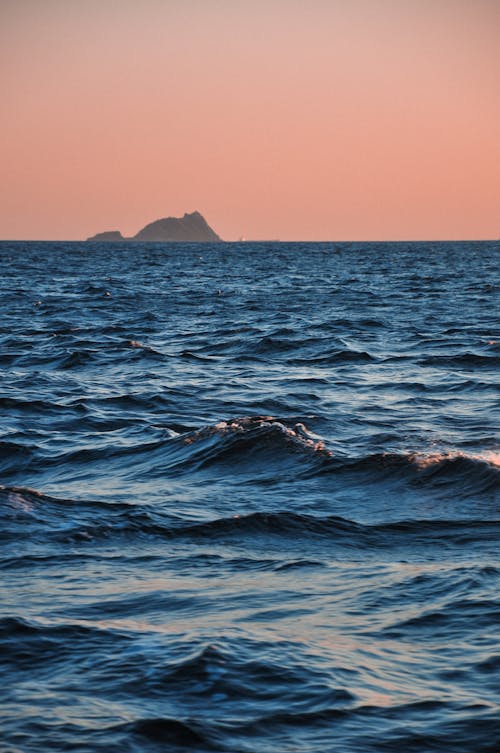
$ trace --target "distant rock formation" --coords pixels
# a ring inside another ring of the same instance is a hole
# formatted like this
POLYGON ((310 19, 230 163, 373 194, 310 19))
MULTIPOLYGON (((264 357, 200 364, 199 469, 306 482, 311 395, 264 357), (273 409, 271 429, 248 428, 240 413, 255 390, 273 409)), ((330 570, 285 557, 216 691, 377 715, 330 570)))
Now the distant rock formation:
POLYGON ((169 217, 157 220, 147 225, 131 238, 124 238, 119 231, 111 231, 99 233, 86 240, 103 242, 129 240, 147 242, 217 242, 222 239, 213 231, 199 212, 195 211, 190 214, 186 212, 182 218, 169 217))
POLYGON ((126 240, 122 235, 120 231, 105 231, 97 234, 87 239, 88 241, 109 242, 123 241, 126 240))
POLYGON ((170 217, 158 220, 147 225, 137 233, 134 239, 144 241, 172 241, 213 242, 220 241, 220 237, 211 229, 203 217, 199 212, 196 211, 190 214, 186 213, 182 218, 178 218, 170 217))

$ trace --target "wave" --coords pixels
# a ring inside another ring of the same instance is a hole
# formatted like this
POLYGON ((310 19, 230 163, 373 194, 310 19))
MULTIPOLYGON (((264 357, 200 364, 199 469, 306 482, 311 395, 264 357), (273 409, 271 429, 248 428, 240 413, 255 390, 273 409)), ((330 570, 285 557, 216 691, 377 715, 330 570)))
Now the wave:
POLYGON ((359 351, 352 349, 342 349, 333 352, 305 357, 290 359, 289 363, 293 365, 313 364, 320 365, 338 365, 356 363, 368 363, 376 361, 375 357, 365 351, 359 351))
MULTIPOLYGON (((194 480, 202 476, 208 480, 224 478, 233 485, 244 481, 282 483, 288 480, 336 477, 356 486, 368 482, 382 485, 390 479, 408 488, 424 487, 439 493, 457 492, 462 497, 481 493, 496 494, 500 477, 500 455, 495 448, 476 453, 458 450, 386 452, 356 456, 349 455, 336 443, 334 452, 324 439, 308 429, 302 420, 283 419, 268 415, 228 419, 192 431, 177 423, 157 427, 158 440, 134 442, 133 434, 127 443, 116 444, 112 433, 100 439, 101 444, 75 449, 50 456, 44 448, 12 441, 1 443, 2 459, 0 466, 5 480, 13 476, 17 479, 26 470, 43 472, 53 466, 68 476, 80 474, 83 465, 95 474, 115 475, 126 473, 128 479, 151 479, 190 477, 194 480)), ((137 401, 132 398, 120 396, 109 399, 134 411, 137 401)))
POLYGON ((444 639, 452 640, 454 633, 463 640, 465 635, 469 633, 479 633, 485 636, 489 633, 494 633, 500 619, 500 602, 495 600, 482 598, 478 599, 464 598, 453 600, 445 604, 425 610, 414 616, 402 620, 398 620, 381 630, 381 634, 387 638, 401 640, 412 640, 416 634, 420 641, 429 640, 433 641, 444 639))
POLYGON ((433 366, 449 368, 460 368, 477 367, 494 368, 500 364, 500 356, 496 355, 486 355, 471 353, 466 353, 458 355, 436 355, 428 356, 419 360, 419 364, 425 366, 433 366))
MULTIPOLYGON (((191 433, 182 438, 183 444, 192 445, 215 436, 222 440, 223 444, 230 445, 236 442, 242 450, 264 445, 275 450, 279 448, 296 449, 307 452, 315 452, 327 457, 331 457, 333 453, 326 449, 324 441, 318 436, 308 430, 303 423, 299 422, 292 426, 285 422, 272 416, 252 416, 248 417, 225 420, 191 433)), ((224 448, 220 447, 219 457, 224 453, 224 448)))
POLYGON ((243 724, 232 726, 230 730, 233 741, 264 738, 270 745, 269 750, 279 749, 281 740, 288 738, 294 740, 296 750, 322 750, 322 740, 336 740, 327 749, 350 752, 379 753, 383 751, 412 751, 416 753, 493 753, 497 750, 495 738, 498 721, 496 714, 488 705, 459 703, 448 700, 424 700, 411 703, 391 704, 388 708, 381 705, 360 705, 354 708, 330 708, 313 712, 289 710, 268 714, 243 724), (335 739, 331 736, 335 728, 335 739))
POLYGON ((500 453, 492 450, 479 453, 467 453, 460 451, 446 451, 427 453, 411 453, 407 456, 409 461, 417 470, 417 474, 412 483, 429 485, 442 489, 459 485, 461 496, 467 496, 478 494, 491 493, 496 494, 499 488, 500 474, 500 453))
POLYGON ((131 642, 131 636, 115 627, 111 629, 102 628, 88 623, 65 622, 56 624, 39 620, 35 621, 13 616, 0 618, 0 661, 4 669, 26 670, 30 671, 37 668, 44 668, 49 662, 53 672, 55 663, 65 664, 71 656, 80 651, 87 653, 91 647, 94 651, 98 648, 104 652, 108 652, 119 647, 123 650, 131 642))
POLYGON ((180 434, 175 429, 183 428, 176 425, 174 430, 168 426, 162 429, 167 436, 156 441, 127 445, 86 448, 69 452, 44 461, 50 464, 84 463, 128 459, 128 472, 133 472, 135 463, 138 474, 147 473, 152 476, 188 474, 207 470, 213 467, 229 466, 232 472, 237 466, 241 471, 244 467, 249 473, 260 472, 272 473, 276 466, 286 464, 291 472, 300 472, 306 466, 299 461, 321 462, 333 457, 332 452, 326 448, 322 439, 311 432, 300 422, 290 424, 268 415, 232 419, 180 434))
POLYGON ((319 517, 288 512, 266 513, 260 512, 178 527, 171 533, 177 537, 202 538, 217 539, 259 537, 286 537, 298 542, 312 538, 327 539, 343 546, 359 548, 382 548, 400 545, 409 546, 410 538, 414 544, 444 541, 460 544, 486 538, 490 540, 500 532, 500 521, 468 520, 413 520, 374 525, 361 524, 338 516, 319 517))
POLYGON ((338 516, 318 516, 287 511, 271 512, 255 512, 199 522, 190 522, 153 506, 56 499, 32 490, 15 487, 0 487, 0 506, 5 522, 1 538, 14 540, 29 537, 84 544, 101 540, 144 536, 167 539, 220 542, 234 541, 263 542, 270 539, 291 540, 294 546, 319 541, 349 549, 364 550, 435 545, 459 546, 493 542, 500 532, 500 520, 467 519, 407 520, 376 524, 364 524, 338 516))
POLYGON ((495 488, 500 478, 500 454, 494 450, 473 453, 451 450, 427 452, 387 452, 359 457, 353 457, 333 451, 321 437, 311 431, 300 421, 295 423, 272 416, 253 416, 226 420, 148 446, 152 449, 161 449, 165 469, 190 472, 230 463, 233 470, 244 466, 249 473, 274 470, 276 463, 287 462, 287 469, 299 476, 309 477, 326 473, 355 473, 366 470, 382 480, 389 474, 398 473, 408 482, 442 487, 446 484, 462 483, 465 491, 487 491, 495 488))
MULTIPOLYGON (((63 644, 79 638, 84 642, 97 636, 104 639, 115 639, 120 635, 115 629, 111 631, 91 625, 74 624, 70 623, 52 624, 48 622, 38 621, 17 617, 1 617, 0 622, 0 636, 2 643, 14 639, 35 639, 49 647, 49 638, 63 644)), ((127 636, 122 634, 122 638, 126 640, 127 636)))
POLYGON ((337 348, 332 348, 331 339, 312 335, 300 338, 296 332, 284 328, 272 333, 244 341, 237 337, 204 344, 196 344, 180 352, 180 357, 203 361, 213 361, 224 356, 232 360, 241 359, 248 361, 255 360, 266 364, 271 359, 286 360, 289 365, 301 365, 305 363, 321 365, 351 363, 368 363, 376 360, 370 353, 348 347, 342 347, 342 341, 340 337, 337 348))
POLYGON ((162 745, 174 745, 176 750, 196 750, 201 752, 214 749, 211 741, 203 731, 201 725, 186 720, 164 717, 156 718, 143 718, 135 721, 112 726, 107 728, 106 732, 116 734, 125 733, 134 735, 162 745))
POLYGON ((485 451, 481 453, 468 453, 450 450, 451 451, 415 452, 410 451, 399 453, 389 452, 379 453, 365 457, 345 459, 343 463, 343 470, 363 471, 373 478, 379 479, 397 476, 411 487, 425 487, 439 491, 456 488, 462 497, 482 493, 495 492, 499 489, 500 472, 498 451, 485 451))

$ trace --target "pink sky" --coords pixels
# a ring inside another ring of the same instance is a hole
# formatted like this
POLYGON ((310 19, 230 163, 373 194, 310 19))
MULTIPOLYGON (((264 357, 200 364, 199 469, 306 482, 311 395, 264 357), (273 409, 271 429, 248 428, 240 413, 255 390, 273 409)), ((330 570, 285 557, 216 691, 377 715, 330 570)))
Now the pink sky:
POLYGON ((0 0, 0 86, 2 109, 0 121, 0 239, 80 239, 99 231, 118 229, 129 236, 153 219, 197 209, 223 238, 279 238, 283 240, 337 240, 498 238, 500 234, 500 2, 493 0, 0 0))

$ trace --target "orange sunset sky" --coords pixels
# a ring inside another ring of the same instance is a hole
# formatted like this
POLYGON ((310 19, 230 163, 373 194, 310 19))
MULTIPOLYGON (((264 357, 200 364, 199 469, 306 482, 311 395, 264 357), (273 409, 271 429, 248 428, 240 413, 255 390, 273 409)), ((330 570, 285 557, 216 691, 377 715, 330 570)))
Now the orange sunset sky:
POLYGON ((0 239, 82 239, 98 231, 117 229, 130 236, 151 220, 198 209, 224 239, 278 238, 282 240, 337 240, 498 238, 500 234, 500 0, 0 0, 0 162, 1 168, 0 239))

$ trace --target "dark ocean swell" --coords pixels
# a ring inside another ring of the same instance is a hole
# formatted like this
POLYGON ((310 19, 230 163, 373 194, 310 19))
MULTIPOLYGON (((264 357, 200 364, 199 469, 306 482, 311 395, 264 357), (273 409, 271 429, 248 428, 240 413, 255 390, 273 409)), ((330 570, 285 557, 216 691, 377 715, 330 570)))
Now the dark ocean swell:
POLYGON ((0 749, 6 753, 212 751, 235 753, 493 753, 498 747, 500 645, 498 640, 500 561, 498 398, 498 243, 254 244, 92 244, 4 243, 0 243, 0 566, 0 749))
MULTIPOLYGON (((117 470, 126 463, 127 472, 132 472, 136 464, 140 474, 165 476, 209 472, 211 468, 229 464, 240 471, 257 474, 262 467, 275 471, 277 466, 287 467, 291 476, 311 476, 325 474, 369 473, 375 478, 395 474, 412 484, 441 486, 459 484, 463 492, 479 492, 497 489, 500 476, 500 456, 498 452, 486 450, 481 453, 445 450, 428 452, 385 452, 359 457, 348 455, 343 447, 340 453, 332 451, 321 437, 311 431, 301 422, 296 423, 271 416, 251 416, 220 421, 197 430, 180 433, 171 427, 163 427, 163 438, 150 442, 132 442, 108 443, 51 455, 45 452, 43 445, 20 442, 1 442, 2 470, 6 475, 17 472, 23 461, 31 468, 38 461, 39 467, 56 466, 73 466, 104 463, 117 465, 117 470)), ((110 431, 122 427, 117 421, 110 431)))

